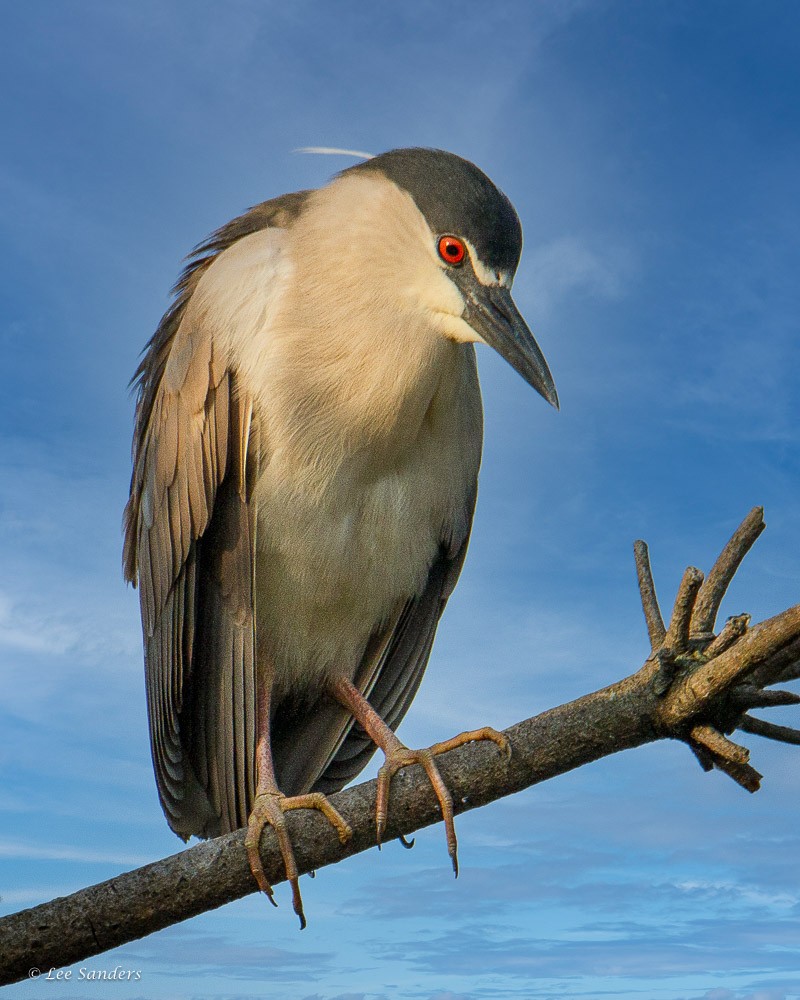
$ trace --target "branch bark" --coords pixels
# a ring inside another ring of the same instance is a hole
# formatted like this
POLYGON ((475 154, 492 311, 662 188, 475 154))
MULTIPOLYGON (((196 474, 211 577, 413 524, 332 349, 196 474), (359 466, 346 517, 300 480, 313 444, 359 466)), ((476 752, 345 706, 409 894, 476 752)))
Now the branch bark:
MULTIPOLYGON (((615 684, 524 721, 504 731, 513 749, 510 759, 486 743, 469 744, 438 758, 441 774, 452 793, 456 814, 481 806, 602 757, 663 738, 683 739, 693 750, 706 770, 716 766, 750 791, 756 791, 761 777, 748 763, 749 752, 724 736, 737 728, 781 742, 800 743, 799 731, 753 719, 749 709, 797 702, 792 693, 764 691, 764 686, 800 677, 800 604, 749 630, 743 615, 716 637, 709 631, 729 580, 763 525, 760 508, 754 509, 725 548, 723 569, 704 592, 700 571, 691 569, 684 576, 669 628, 663 627, 644 543, 636 543, 636 563, 652 651, 641 670, 615 684)), ((67 896, 0 919, 0 986, 26 978, 32 968, 47 970, 90 957, 251 893, 256 889, 244 846, 245 830, 240 830, 67 896)), ((318 869, 375 846, 375 782, 371 780, 330 797, 354 831, 351 841, 343 847, 328 823, 316 811, 289 812, 287 822, 300 873, 318 869)), ((441 819, 438 804, 422 768, 415 766, 394 777, 385 838, 402 837, 441 819)), ((260 845, 265 872, 272 885, 284 880, 283 862, 273 831, 266 830, 260 845)))

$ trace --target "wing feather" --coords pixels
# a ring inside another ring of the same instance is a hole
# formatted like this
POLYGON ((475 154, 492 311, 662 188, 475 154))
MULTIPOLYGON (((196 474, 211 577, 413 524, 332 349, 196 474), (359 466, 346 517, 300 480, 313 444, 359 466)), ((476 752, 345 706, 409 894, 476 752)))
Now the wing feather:
POLYGON ((138 391, 130 497, 124 515, 124 570, 127 580, 139 585, 144 634, 146 686, 152 755, 161 804, 173 829, 185 838, 194 833, 205 837, 245 823, 253 791, 255 676, 253 600, 254 526, 247 490, 257 459, 250 452, 253 408, 237 381, 235 366, 188 305, 210 264, 241 238, 264 228, 287 226, 303 207, 304 191, 261 204, 227 225, 198 247, 175 288, 175 300, 149 344, 134 379, 138 391))

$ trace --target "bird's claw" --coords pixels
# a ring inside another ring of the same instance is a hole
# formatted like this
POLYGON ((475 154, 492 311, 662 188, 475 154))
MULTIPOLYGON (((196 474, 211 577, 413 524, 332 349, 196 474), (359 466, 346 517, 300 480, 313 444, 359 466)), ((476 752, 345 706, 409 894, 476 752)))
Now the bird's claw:
POLYGON ((459 872, 457 839, 454 823, 454 813, 452 797, 436 765, 434 757, 472 742, 486 740, 493 741, 508 758, 511 753, 511 744, 505 736, 489 726, 476 730, 462 733, 448 740, 437 743, 427 749, 411 750, 400 743, 385 752, 385 761, 378 773, 377 781, 376 814, 377 842, 380 848, 387 824, 389 792, 392 777, 404 767, 419 764, 424 768, 440 806, 445 826, 447 846, 456 878, 459 872))
POLYGON ((299 876, 293 849, 286 825, 284 813, 293 809, 307 808, 320 810, 336 830, 341 843, 345 845, 352 835, 352 829, 322 793, 310 793, 298 796, 288 797, 277 791, 267 791, 257 794, 249 818, 245 844, 251 871, 261 891, 265 893, 273 905, 277 906, 272 887, 266 877, 260 853, 260 840, 265 826, 270 825, 275 832, 283 860, 287 880, 291 886, 294 911, 299 919, 301 929, 305 928, 306 922, 298 880, 299 876))

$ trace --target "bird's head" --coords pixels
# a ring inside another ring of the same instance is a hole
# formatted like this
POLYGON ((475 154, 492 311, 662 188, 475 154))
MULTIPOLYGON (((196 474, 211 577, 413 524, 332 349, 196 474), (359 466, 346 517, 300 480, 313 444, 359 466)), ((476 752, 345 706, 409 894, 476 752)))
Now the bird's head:
POLYGON ((559 399, 546 360, 510 294, 522 247, 522 231, 518 215, 508 198, 472 163, 447 151, 419 148, 391 150, 343 171, 330 187, 343 189, 346 197, 354 198, 354 209, 347 213, 348 220, 371 236, 346 233, 349 252, 367 251, 362 264, 374 274, 377 260, 386 260, 382 271, 386 283, 415 308, 425 311, 430 326, 455 342, 483 342, 494 348, 526 381, 557 409, 559 399))

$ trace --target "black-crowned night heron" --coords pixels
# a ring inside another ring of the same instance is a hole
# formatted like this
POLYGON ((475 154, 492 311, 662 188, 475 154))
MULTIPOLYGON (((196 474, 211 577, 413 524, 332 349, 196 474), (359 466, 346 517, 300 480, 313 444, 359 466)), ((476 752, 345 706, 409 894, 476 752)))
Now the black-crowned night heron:
MULTIPOLYGON (((423 764, 442 807, 453 865, 457 865, 452 806, 430 751, 410 751, 393 735, 420 685, 440 616, 461 571, 472 522, 482 444, 482 410, 473 343, 489 343, 553 406, 557 392, 543 356, 509 293, 521 250, 521 225, 510 202, 476 166, 450 153, 427 149, 392 150, 344 171, 319 190, 297 192, 262 203, 220 229, 196 250, 135 376, 138 392, 131 492, 125 515, 125 575, 140 587, 151 747, 160 798, 171 829, 184 838, 214 836, 248 825, 247 848, 257 884, 272 897, 259 857, 259 839, 266 823, 276 828, 301 925, 303 918, 296 868, 282 813, 291 808, 320 808, 345 840, 350 829, 324 796, 355 778, 379 746, 387 757, 378 782, 378 837, 385 828, 390 778, 403 765, 423 764)), ((506 742, 487 727, 436 745, 435 754, 478 738, 506 742)))

